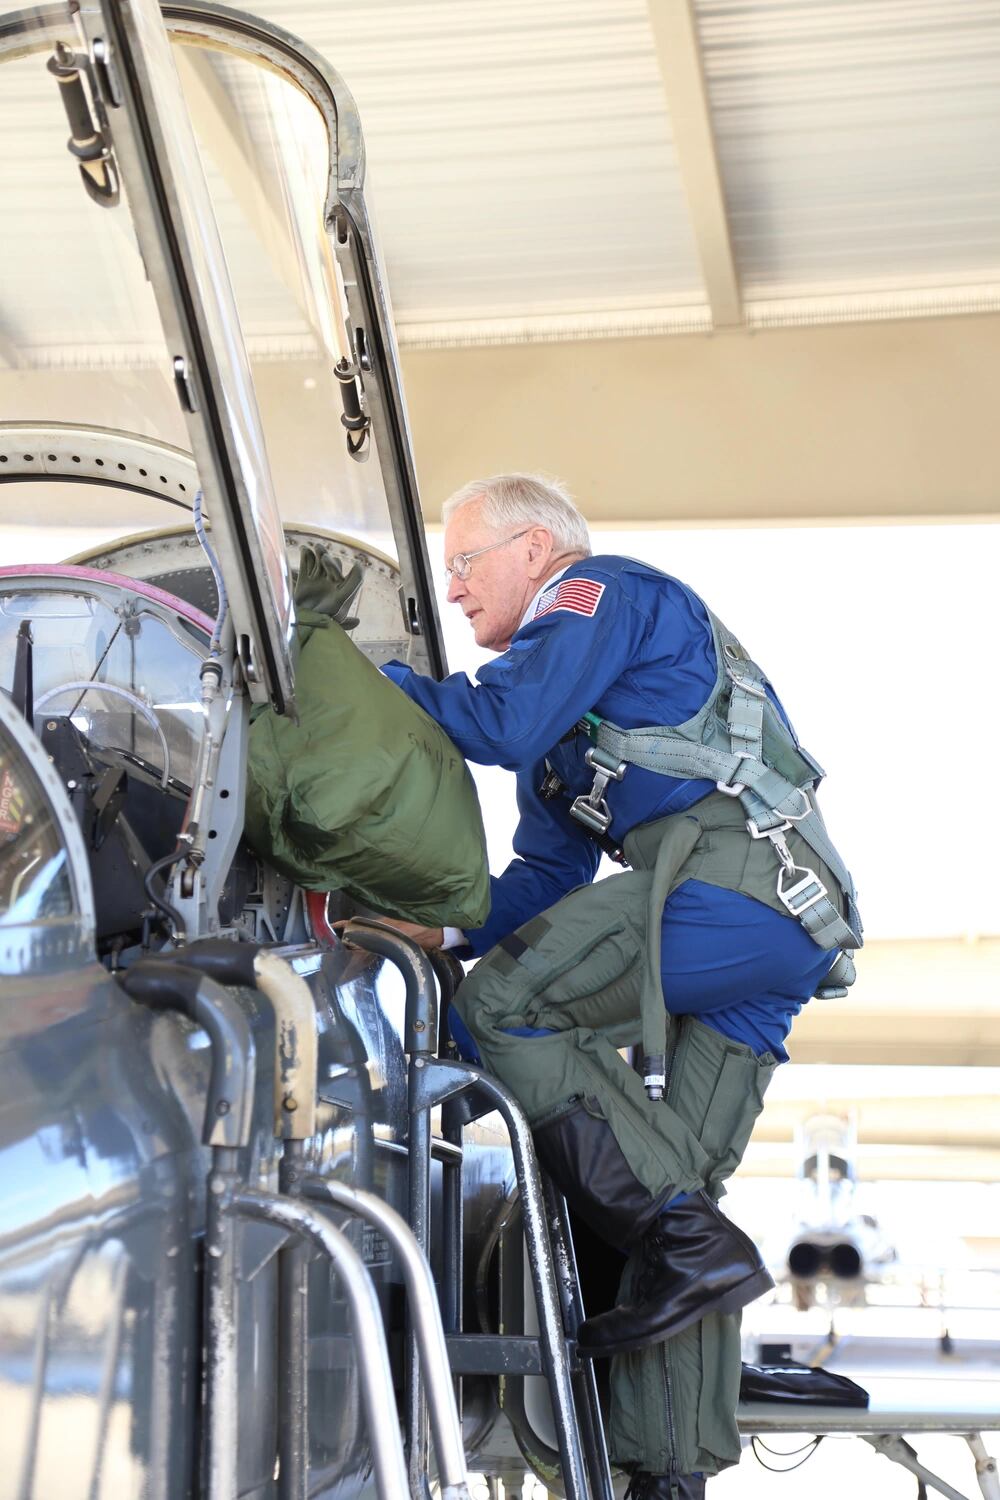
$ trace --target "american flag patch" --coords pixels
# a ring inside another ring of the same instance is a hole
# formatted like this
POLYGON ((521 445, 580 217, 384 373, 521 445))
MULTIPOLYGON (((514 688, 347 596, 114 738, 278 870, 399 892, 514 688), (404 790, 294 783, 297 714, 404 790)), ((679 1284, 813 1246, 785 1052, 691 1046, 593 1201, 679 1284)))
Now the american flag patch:
POLYGON ((534 619, 538 619, 547 614, 559 610, 574 612, 590 617, 595 614, 606 585, 587 578, 562 579, 557 586, 547 591, 541 596, 534 619))

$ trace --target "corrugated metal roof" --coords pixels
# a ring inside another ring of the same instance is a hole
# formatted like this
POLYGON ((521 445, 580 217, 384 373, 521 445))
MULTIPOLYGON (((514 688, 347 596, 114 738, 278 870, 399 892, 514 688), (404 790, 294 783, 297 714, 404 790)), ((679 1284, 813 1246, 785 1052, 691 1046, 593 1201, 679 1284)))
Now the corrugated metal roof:
MULTIPOLYGON (((330 56, 356 94, 368 142, 395 303, 404 343, 504 342, 535 338, 696 330, 710 325, 648 10, 686 0, 547 0, 467 5, 429 0, 263 0, 261 10, 330 56)), ((750 326, 993 310, 1000 304, 1000 5, 991 0, 693 0, 738 275, 750 326)))
POLYGON ((495 317, 647 304, 666 299, 701 301, 698 263, 680 185, 645 0, 477 0, 476 4, 414 3, 410 0, 305 0, 262 0, 260 13, 302 37, 334 63, 354 93, 362 119, 396 311, 403 321, 495 317))
POLYGON ((837 0, 833 3, 791 3, 787 0, 696 0, 702 52, 734 246, 745 296, 910 287, 937 288, 997 280, 1000 264, 1000 10, 995 0, 837 0))

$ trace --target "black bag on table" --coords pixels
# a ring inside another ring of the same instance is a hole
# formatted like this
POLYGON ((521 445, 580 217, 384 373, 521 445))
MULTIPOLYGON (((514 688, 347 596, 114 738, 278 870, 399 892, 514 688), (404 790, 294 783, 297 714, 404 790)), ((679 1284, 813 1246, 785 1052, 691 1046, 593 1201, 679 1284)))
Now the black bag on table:
POLYGON ((867 1409, 870 1400, 868 1392, 847 1377, 821 1368, 815 1368, 787 1359, 782 1364, 761 1366, 743 1363, 741 1376, 740 1400, 748 1403, 767 1402, 800 1406, 832 1406, 867 1409))

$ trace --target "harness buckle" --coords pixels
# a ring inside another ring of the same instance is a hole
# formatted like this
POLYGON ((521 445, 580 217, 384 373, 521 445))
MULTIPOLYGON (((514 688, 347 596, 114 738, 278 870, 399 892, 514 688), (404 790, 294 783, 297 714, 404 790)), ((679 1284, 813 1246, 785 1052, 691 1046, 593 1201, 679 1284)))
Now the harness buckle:
MULTIPOLYGON (((716 789, 724 795, 734 798, 738 797, 746 790, 745 783, 726 780, 716 782, 716 789)), ((748 752, 737 752, 737 758, 739 763, 745 760, 752 760, 756 758, 748 752)), ((730 776, 738 774, 739 764, 730 772, 730 776)))
POLYGON ((592 830, 602 834, 606 832, 611 823, 611 814, 605 799, 605 793, 610 780, 621 781, 627 768, 626 762, 618 762, 598 748, 592 747, 585 753, 585 761, 588 767, 594 771, 594 782, 590 792, 585 796, 578 796, 571 805, 570 815, 592 830))
POLYGON ((767 697, 766 690, 762 683, 758 683, 738 672, 727 662, 725 665, 725 669, 732 683, 741 690, 749 695, 766 701, 767 697))
POLYGON ((784 868, 779 871, 776 888, 777 894, 782 903, 792 915, 801 918, 802 914, 812 908, 828 894, 827 888, 812 869, 792 865, 791 870, 784 868), (784 877, 802 871, 802 878, 788 886, 783 886, 784 877), (813 893, 801 900, 797 899, 814 886, 813 893))
POLYGON ((785 813, 784 816, 789 824, 797 823, 802 821, 812 813, 814 809, 808 790, 804 788, 795 788, 795 790, 802 799, 803 803, 803 811, 797 814, 785 813))
POLYGON ((588 796, 578 796, 570 806, 570 816, 594 831, 601 834, 605 833, 610 826, 611 814, 606 802, 603 798, 596 802, 592 801, 593 793, 588 796))
MULTIPOLYGON (((793 822, 787 819, 775 827, 770 829, 761 830, 754 817, 747 817, 746 822, 747 831, 752 838, 758 840, 767 838, 773 841, 791 828, 793 822)), ((785 842, 782 837, 782 844, 785 842)))
POLYGON ((787 870, 795 867, 790 863, 791 859, 784 841, 780 836, 791 829, 793 825, 802 821, 812 813, 814 809, 808 792, 801 788, 795 788, 803 802, 803 810, 797 814, 785 813, 781 814, 783 821, 774 827, 762 830, 753 816, 746 819, 746 828, 751 837, 758 840, 765 838, 772 839, 787 870), (780 838, 781 848, 776 842, 780 838))

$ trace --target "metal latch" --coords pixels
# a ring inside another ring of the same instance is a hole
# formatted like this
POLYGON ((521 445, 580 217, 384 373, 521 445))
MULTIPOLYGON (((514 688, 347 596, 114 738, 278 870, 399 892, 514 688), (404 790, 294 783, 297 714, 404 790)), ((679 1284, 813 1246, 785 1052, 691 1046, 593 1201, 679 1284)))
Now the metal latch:
POLYGON ((398 591, 398 595, 405 629, 408 634, 414 636, 422 636, 423 632, 416 599, 406 593, 406 585, 401 585, 398 591))
POLYGON ((779 871, 776 890, 778 896, 782 903, 791 914, 799 917, 829 894, 827 888, 815 872, 807 867, 793 866, 790 870, 784 867, 779 871), (785 877, 795 873, 801 874, 802 878, 787 886, 782 885, 785 877), (812 894, 805 894, 812 887, 812 894))
POLYGON ((605 799, 605 793, 610 780, 621 781, 627 768, 626 762, 620 762, 595 746, 586 751, 585 762, 595 773, 591 791, 585 796, 578 796, 571 805, 570 816, 597 833, 605 833, 610 825, 612 815, 605 799))
POLYGON ((175 385, 182 408, 186 412, 193 414, 198 412, 199 407, 194 387, 186 359, 179 355, 173 358, 173 370, 175 385))
POLYGON ((333 372, 339 383, 343 408, 341 422, 346 431, 348 453, 358 462, 368 461, 370 451, 369 437, 370 429, 370 418, 366 409, 359 367, 344 357, 335 366, 333 372))
POLYGON ((70 129, 68 149, 77 161, 84 186, 91 199, 101 206, 114 207, 119 201, 119 178, 109 139, 99 114, 96 99, 93 107, 83 80, 85 74, 91 89, 95 88, 90 72, 90 59, 77 55, 62 41, 56 43, 54 52, 47 64, 48 70, 57 81, 70 129))

